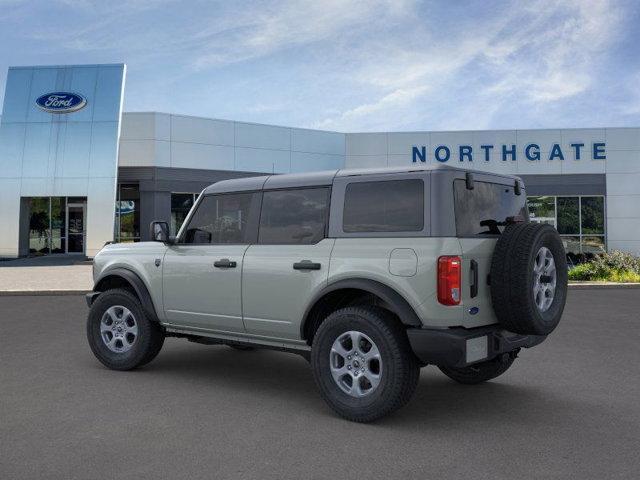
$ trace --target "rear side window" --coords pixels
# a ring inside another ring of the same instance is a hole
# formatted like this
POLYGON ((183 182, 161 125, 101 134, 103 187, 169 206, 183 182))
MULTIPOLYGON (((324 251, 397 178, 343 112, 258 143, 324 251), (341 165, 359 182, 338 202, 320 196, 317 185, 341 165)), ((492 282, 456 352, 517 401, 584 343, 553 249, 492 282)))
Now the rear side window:
POLYGON ((504 230, 505 222, 508 217, 521 216, 528 221, 528 212, 526 204, 526 195, 523 189, 520 195, 515 195, 513 186, 475 181, 473 190, 467 189, 465 180, 454 180, 454 199, 456 230, 458 236, 495 235, 499 235, 504 230))
MULTIPOLYGON (((184 243, 191 244, 220 244, 251 243, 251 238, 249 221, 252 204, 254 211, 258 209, 257 194, 253 193, 239 193, 237 194, 230 194, 210 195, 203 198, 190 220, 184 236, 184 243)), ((252 229, 255 233, 255 221, 252 229)))
POLYGON ((258 242, 262 244, 314 244, 324 238, 327 226, 329 202, 329 188, 310 188, 308 189, 299 189, 268 191, 264 191, 260 222, 258 242))
POLYGON ((397 180, 351 183, 346 186, 343 219, 343 231, 347 233, 366 232, 412 232, 424 230, 424 182, 420 179, 407 179, 405 180, 397 180))

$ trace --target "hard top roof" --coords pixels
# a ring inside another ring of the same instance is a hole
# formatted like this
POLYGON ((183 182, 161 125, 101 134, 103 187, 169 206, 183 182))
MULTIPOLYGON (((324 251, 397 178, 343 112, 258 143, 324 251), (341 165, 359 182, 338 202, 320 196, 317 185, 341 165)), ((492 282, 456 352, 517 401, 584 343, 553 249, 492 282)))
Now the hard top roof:
POLYGON ((417 165, 376 168, 346 169, 312 172, 307 173, 279 174, 251 177, 246 177, 219 181, 207 187, 203 192, 205 194, 244 191, 252 191, 264 189, 272 189, 319 186, 331 185, 335 177, 343 177, 369 175, 379 175, 399 173, 436 171, 454 171, 471 172, 479 174, 514 179, 519 177, 512 175, 498 174, 490 172, 454 167, 447 165, 431 165, 427 166, 417 165))

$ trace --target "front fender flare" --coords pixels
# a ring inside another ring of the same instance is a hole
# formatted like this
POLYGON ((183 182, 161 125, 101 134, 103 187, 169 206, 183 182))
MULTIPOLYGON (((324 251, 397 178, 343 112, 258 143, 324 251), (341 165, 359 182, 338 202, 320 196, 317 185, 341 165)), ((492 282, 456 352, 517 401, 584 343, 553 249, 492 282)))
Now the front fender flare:
POLYGON ((133 288, 145 311, 154 321, 158 321, 158 317, 156 311, 152 298, 147 287, 138 274, 131 270, 121 267, 111 269, 107 270, 102 273, 97 280, 93 289, 94 292, 102 292, 100 285, 103 281, 110 277, 118 277, 126 281, 133 288))

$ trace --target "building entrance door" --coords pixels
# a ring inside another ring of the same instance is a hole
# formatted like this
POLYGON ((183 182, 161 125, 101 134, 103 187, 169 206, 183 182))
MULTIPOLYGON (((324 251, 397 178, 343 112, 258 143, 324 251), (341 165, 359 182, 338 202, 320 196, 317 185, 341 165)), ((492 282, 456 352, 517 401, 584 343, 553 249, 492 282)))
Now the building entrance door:
POLYGON ((72 254, 85 254, 86 218, 86 203, 67 203, 66 215, 67 235, 67 253, 72 254))

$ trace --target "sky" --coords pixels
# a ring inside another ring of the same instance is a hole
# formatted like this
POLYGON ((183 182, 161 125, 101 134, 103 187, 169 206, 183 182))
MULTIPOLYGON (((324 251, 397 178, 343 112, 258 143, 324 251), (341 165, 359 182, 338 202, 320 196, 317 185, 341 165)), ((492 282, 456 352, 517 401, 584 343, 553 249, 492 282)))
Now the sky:
POLYGON ((377 131, 455 130, 640 126, 640 2, 633 0, 423 1, 401 0, 276 0, 272 1, 238 0, 218 1, 118 0, 0 0, 0 99, 3 95, 8 66, 126 62, 125 111, 154 111, 348 132, 377 131))

